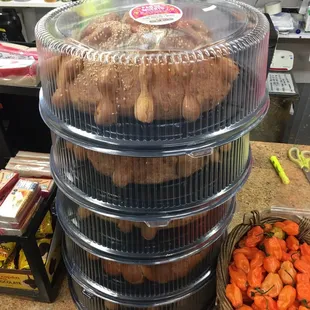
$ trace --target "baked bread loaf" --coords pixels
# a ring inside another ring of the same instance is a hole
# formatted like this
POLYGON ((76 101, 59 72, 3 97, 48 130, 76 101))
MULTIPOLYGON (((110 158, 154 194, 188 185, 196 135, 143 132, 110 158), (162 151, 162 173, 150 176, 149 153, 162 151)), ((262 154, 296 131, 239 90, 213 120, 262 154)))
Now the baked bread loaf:
POLYGON ((183 18, 171 24, 162 26, 150 26, 138 23, 131 18, 127 12, 123 17, 115 13, 111 13, 94 19, 87 25, 76 39, 90 50, 99 50, 105 52, 105 56, 90 60, 85 59, 74 56, 55 56, 42 61, 42 74, 51 77, 56 76, 56 88, 51 101, 54 106, 61 109, 70 105, 77 110, 93 115, 97 125, 108 125, 116 123, 120 117, 130 117, 144 123, 150 123, 156 120, 163 120, 184 119, 188 121, 196 121, 202 113, 214 108, 226 97, 230 90, 233 82, 238 77, 239 69, 232 59, 226 56, 203 56, 199 59, 190 52, 199 50, 210 45, 210 34, 204 23, 198 20, 183 18), (113 56, 113 51, 124 51, 123 56, 117 59, 113 56), (188 55, 180 56, 179 51, 189 51, 188 55), (144 55, 139 61, 135 62, 135 56, 144 55))
MULTIPOLYGON (((211 229, 216 224, 216 220, 220 215, 222 211, 217 209, 226 207, 224 206, 219 206, 219 207, 195 216, 191 216, 180 219, 170 221, 168 225, 161 227, 149 227, 146 223, 142 222, 136 222, 116 219, 91 212, 91 211, 82 207, 78 207, 77 211, 77 215, 79 219, 85 219, 91 217, 97 217, 102 220, 110 222, 115 223, 120 231, 124 233, 131 233, 134 228, 139 228, 141 232, 141 236, 146 240, 153 240, 156 236, 159 231, 165 229, 171 229, 180 227, 185 226, 191 223, 197 223, 196 232, 201 230, 201 236, 211 229), (205 219, 208 218, 208 223, 203 228, 199 228, 199 222, 205 219)), ((190 233, 194 234, 192 231, 190 233)))
POLYGON ((199 265, 208 254, 210 250, 208 247, 199 253, 184 259, 175 262, 162 264, 158 265, 142 265, 122 264, 112 261, 102 259, 91 254, 87 253, 89 260, 100 260, 102 264, 104 271, 108 274, 112 276, 122 276, 128 282, 132 284, 142 284, 147 280, 158 283, 163 284, 177 280, 186 277, 195 267, 199 265))
POLYGON ((231 144, 227 144, 215 149, 212 155, 204 157, 194 158, 186 155, 182 156, 158 157, 154 158, 142 157, 129 157, 125 156, 109 155, 84 149, 67 141, 66 146, 75 156, 77 160, 83 160, 88 159, 96 170, 103 175, 111 177, 115 185, 119 187, 124 187, 130 184, 157 184, 190 176, 204 167, 209 156, 212 161, 219 161, 219 157, 220 152, 228 152, 231 148, 231 144))

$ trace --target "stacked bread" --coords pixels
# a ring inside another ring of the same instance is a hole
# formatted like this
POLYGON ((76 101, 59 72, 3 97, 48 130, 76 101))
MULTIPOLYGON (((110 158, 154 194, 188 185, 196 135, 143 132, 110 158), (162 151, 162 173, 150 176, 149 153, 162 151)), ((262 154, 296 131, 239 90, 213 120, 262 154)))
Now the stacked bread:
POLYGON ((66 235, 63 247, 64 260, 69 273, 72 297, 80 309, 103 310, 117 309, 121 310, 138 309, 166 310, 205 309, 214 305, 215 293, 214 272, 219 248, 235 210, 235 196, 250 174, 251 156, 248 132, 259 123, 268 110, 268 98, 265 87, 268 39, 268 23, 262 14, 245 4, 232 1, 208 1, 202 4, 177 1, 173 5, 164 3, 149 4, 126 0, 121 3, 100 3, 95 0, 86 0, 81 2, 68 4, 51 12, 38 23, 36 30, 40 60, 42 87, 40 102, 41 115, 54 134, 51 156, 51 170, 59 189, 57 204, 58 216, 66 235))

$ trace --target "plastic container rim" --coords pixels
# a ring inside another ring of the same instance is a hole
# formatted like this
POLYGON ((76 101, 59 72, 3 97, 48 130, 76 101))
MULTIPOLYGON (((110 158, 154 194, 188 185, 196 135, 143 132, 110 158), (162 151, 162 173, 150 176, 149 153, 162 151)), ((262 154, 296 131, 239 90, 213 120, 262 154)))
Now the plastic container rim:
POLYGON ((76 236, 72 236, 68 233, 67 235, 71 240, 73 242, 85 251, 94 255, 98 257, 106 260, 123 264, 132 265, 145 265, 147 266, 164 264, 171 263, 184 259, 188 257, 196 254, 200 252, 214 243, 218 241, 218 239, 226 233, 226 230, 218 230, 215 235, 213 239, 209 242, 205 243, 201 243, 196 246, 194 250, 190 251, 190 253, 183 253, 179 255, 175 256, 169 257, 162 256, 162 260, 158 259, 158 256, 154 259, 137 259, 133 260, 132 258, 126 259, 120 255, 116 255, 112 256, 106 253, 99 252, 90 245, 86 243, 87 244, 81 243, 81 238, 76 238, 76 236))
POLYGON ((193 282, 185 288, 182 289, 182 290, 170 295, 170 297, 158 297, 152 296, 151 301, 148 301, 151 299, 144 300, 139 296, 139 304, 137 298, 130 298, 129 296, 123 297, 121 295, 111 291, 110 289, 106 289, 102 286, 87 278, 87 276, 82 274, 81 270, 76 266, 71 266, 65 251, 65 242, 62 242, 62 252, 64 263, 69 274, 73 279, 83 287, 88 287, 97 297, 119 304, 132 307, 148 307, 163 306, 167 304, 176 302, 184 298, 191 296, 210 281, 210 275, 212 275, 212 271, 210 267, 200 278, 193 282), (102 292, 104 288, 106 292, 102 292))
MULTIPOLYGON (((181 58, 190 55, 198 60, 202 58, 234 54, 236 50, 244 49, 249 46, 254 46, 258 40, 262 39, 269 32, 269 23, 265 16, 257 9, 240 1, 230 0, 227 2, 239 8, 244 10, 253 14, 255 18, 252 29, 248 32, 244 28, 244 36, 236 38, 228 38, 228 41, 223 39, 208 46, 208 45, 193 51, 188 51, 174 52, 173 54, 181 58)), ((44 16, 37 24, 35 28, 36 39, 39 41, 42 46, 49 49, 54 52, 65 52, 73 56, 86 57, 90 60, 100 60, 104 61, 111 57, 111 52, 105 52, 83 47, 73 44, 73 42, 69 43, 50 34, 47 28, 48 20, 54 20, 60 14, 74 7, 89 1, 85 0, 80 0, 62 6, 53 10, 44 16)), ((134 62, 140 63, 149 59, 157 59, 160 54, 163 59, 167 59, 172 53, 164 52, 147 53, 147 51, 139 57, 132 55, 131 58, 134 62)), ((112 52, 114 63, 117 58, 119 62, 122 62, 124 51, 120 51, 116 52, 112 52)), ((115 8, 108 10, 108 12, 115 12, 121 8, 113 7, 115 8)), ((122 7, 124 9, 131 9, 133 5, 129 5, 122 7)))
MULTIPOLYGON (((69 288, 72 295, 72 291, 73 291, 72 285, 70 285, 70 281, 74 281, 80 286, 83 288, 82 294, 83 294, 88 298, 91 299, 94 297, 101 298, 99 299, 109 300, 93 290, 93 288, 91 288, 86 284, 74 276, 69 276, 68 280, 69 282, 69 288), (85 295, 83 291, 87 291, 87 295, 86 293, 85 295)), ((187 293, 187 295, 185 295, 177 300, 168 300, 163 303, 157 304, 153 306, 163 306, 171 304, 190 297, 204 288, 213 280, 215 280, 215 271, 213 274, 211 273, 210 279, 206 280, 205 283, 203 283, 195 288, 191 293, 187 293)), ((140 304, 136 304, 134 305, 131 304, 126 306, 132 306, 139 308, 145 308, 145 306, 140 304)), ((120 305, 123 305, 125 306, 127 305, 119 301, 118 302, 112 301, 110 302, 114 302, 120 305)), ((84 308, 86 307, 81 306, 81 310, 88 310, 84 308)), ((74 291, 74 296, 76 296, 75 292, 74 291)), ((76 302, 75 298, 72 299, 76 302)))
POLYGON ((192 215, 196 215, 212 209, 226 201, 236 194, 245 183, 250 174, 253 161, 252 157, 251 148, 249 148, 249 156, 246 167, 242 175, 232 184, 209 198, 198 203, 186 204, 186 207, 178 208, 171 211, 167 210, 159 210, 151 211, 150 209, 146 210, 127 210, 124 208, 120 208, 116 211, 116 206, 105 202, 103 202, 88 196, 75 186, 71 186, 65 183, 56 171, 52 153, 50 161, 52 177, 58 187, 70 200, 83 207, 92 211, 97 210, 100 214, 117 219, 123 219, 125 218, 130 221, 140 222, 147 221, 155 221, 159 218, 166 221, 173 219, 177 219, 192 215))
POLYGON ((63 219, 63 213, 60 209, 59 202, 56 202, 57 213, 59 214, 59 220, 62 227, 68 237, 75 243, 87 252, 90 252, 96 256, 109 260, 122 263, 131 264, 142 264, 149 265, 169 263, 183 259, 199 252, 206 247, 210 246, 222 236, 223 229, 227 227, 231 221, 236 208, 236 200, 234 196, 229 206, 230 210, 225 216, 225 219, 220 221, 206 233, 206 234, 189 246, 181 248, 180 250, 169 253, 161 254, 153 254, 148 256, 145 254, 124 253, 101 246, 97 246, 97 243, 86 237, 82 236, 76 228, 72 228, 70 223, 66 219, 66 223, 63 219))
POLYGON ((45 123, 54 133, 67 141, 89 150, 107 154, 134 157, 160 157, 188 155, 194 157, 200 157, 202 153, 208 154, 212 153, 213 148, 229 143, 243 136, 252 130, 260 123, 267 113, 269 108, 270 102, 269 97, 267 92, 259 107, 251 114, 227 128, 216 131, 212 134, 200 135, 198 143, 191 137, 183 139, 177 142, 171 142, 167 145, 164 141, 158 141, 154 143, 148 141, 144 143, 141 141, 134 141, 126 140, 124 144, 121 140, 114 139, 114 141, 104 137, 98 138, 99 136, 92 134, 67 124, 59 120, 50 110, 43 97, 41 88, 39 108, 42 119, 45 123))

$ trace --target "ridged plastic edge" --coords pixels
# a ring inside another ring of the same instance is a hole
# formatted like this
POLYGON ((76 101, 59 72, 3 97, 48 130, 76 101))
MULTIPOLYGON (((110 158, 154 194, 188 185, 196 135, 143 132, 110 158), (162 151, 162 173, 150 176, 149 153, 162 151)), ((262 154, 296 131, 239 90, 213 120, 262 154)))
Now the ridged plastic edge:
MULTIPOLYGON (((69 283, 69 287, 72 298, 75 303, 80 310, 89 310, 82 306, 78 300, 76 295, 74 291, 73 290, 71 281, 73 280, 87 292, 87 297, 90 298, 96 297, 98 298, 105 299, 99 294, 95 293, 92 289, 85 284, 80 281, 76 280, 73 278, 69 277, 68 279, 69 283)), ((211 281, 215 281, 215 273, 211 275, 211 279, 207 280, 204 284, 194 289, 196 290, 184 296, 178 300, 174 301, 167 301, 163 304, 159 305, 157 304, 154 306, 162 306, 172 304, 176 302, 190 297, 201 290, 207 287, 210 283, 211 281)), ((208 307, 206 310, 213 310, 215 305, 215 301, 213 306, 212 304, 209 309, 208 307)), ((140 305, 135 305, 134 307, 140 308, 144 308, 146 306, 140 305)))
POLYGON ((121 219, 125 218, 130 221, 142 222, 147 221, 155 221, 159 218, 162 220, 178 219, 199 214, 212 209, 228 200, 236 194, 245 183, 250 174, 252 165, 252 157, 251 150, 250 148, 247 166, 241 177, 236 182, 209 198, 198 203, 186 204, 186 208, 184 207, 177 210, 170 211, 166 210, 161 211, 157 210, 155 211, 148 210, 147 214, 141 212, 138 216, 137 214, 137 210, 127 210, 123 208, 122 210, 116 210, 114 205, 104 202, 98 200, 85 195, 81 190, 77 188, 65 183, 55 169, 55 165, 52 154, 50 161, 52 175, 59 189, 71 200, 87 209, 112 218, 121 219))
POLYGON ((131 253, 124 253, 117 251, 104 247, 89 239, 81 235, 77 229, 72 227, 69 221, 64 221, 64 215, 62 211, 60 211, 59 201, 56 202, 57 213, 61 225, 67 236, 68 236, 77 244, 86 251, 90 252, 97 256, 107 259, 128 264, 133 263, 140 264, 143 262, 144 264, 167 263, 175 261, 193 255, 217 241, 221 236, 224 229, 228 226, 232 219, 236 208, 236 200, 233 196, 230 206, 230 212, 227 212, 225 219, 220 221, 206 234, 190 246, 184 249, 182 249, 169 253, 161 254, 157 254, 149 256, 145 255, 131 253), (143 261, 141 256, 145 256, 143 261))
POLYGON ((105 292, 102 291, 103 287, 100 285, 90 280, 83 276, 81 270, 76 266, 71 266, 65 251, 64 246, 65 242, 63 241, 62 252, 64 263, 69 274, 74 280, 82 286, 89 287, 94 294, 95 295, 111 302, 127 306, 140 307, 149 307, 162 306, 171 303, 176 302, 192 295, 200 289, 208 280, 212 271, 209 269, 198 279, 185 288, 178 292, 170 295, 170 296, 165 298, 152 296, 152 300, 147 302, 140 297, 138 302, 137 298, 121 298, 118 294, 114 294, 109 289, 105 289, 105 292))
MULTIPOLYGON (((194 51, 175 52, 171 54, 170 52, 154 53, 147 52, 142 53, 138 56, 134 53, 126 53, 126 58, 123 51, 115 52, 103 52, 88 48, 82 47, 81 44, 66 43, 62 39, 57 39, 50 34, 47 28, 48 21, 55 19, 58 14, 62 13, 71 8, 87 2, 87 0, 80 0, 82 1, 73 2, 60 7, 53 10, 41 19, 36 26, 35 31, 36 40, 44 47, 55 53, 64 53, 73 56, 81 57, 93 61, 100 61, 104 63, 117 63, 121 64, 127 62, 136 64, 147 63, 162 63, 164 62, 169 63, 190 62, 194 60, 199 61, 213 57, 220 57, 230 55, 255 45, 264 39, 269 32, 269 24, 267 18, 258 10, 253 7, 242 2, 232 0, 226 1, 246 11, 248 15, 252 14, 253 22, 252 20, 253 29, 237 39, 232 38, 224 43, 223 40, 205 48, 194 51)), ((129 10, 132 6, 128 6, 129 10)), ((110 12, 115 11, 115 8, 110 12)))
POLYGON ((55 133, 59 136, 72 143, 93 151, 100 152, 112 155, 119 155, 137 157, 162 157, 188 155, 195 152, 205 151, 231 142, 246 134, 256 127, 263 119, 266 115, 268 111, 270 103, 269 97, 267 93, 259 108, 254 111, 254 112, 228 128, 222 129, 211 134, 204 135, 200 135, 199 139, 191 138, 182 139, 182 141, 174 142, 167 144, 161 144, 148 142, 144 143, 135 141, 126 141, 126 146, 120 144, 116 144, 117 140, 113 141, 101 137, 91 134, 60 121, 50 110, 43 97, 41 88, 40 97, 40 101, 39 108, 41 116, 46 125, 55 133))

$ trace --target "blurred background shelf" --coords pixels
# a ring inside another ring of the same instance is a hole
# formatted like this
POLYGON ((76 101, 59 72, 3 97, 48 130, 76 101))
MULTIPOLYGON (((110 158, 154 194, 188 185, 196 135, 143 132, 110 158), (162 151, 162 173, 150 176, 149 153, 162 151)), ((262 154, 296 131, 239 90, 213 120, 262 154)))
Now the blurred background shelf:
POLYGON ((37 97, 38 98, 41 85, 40 83, 38 86, 32 87, 14 86, 4 85, 0 85, 0 94, 22 95, 25 96, 37 97))
POLYGON ((65 3, 61 1, 53 2, 46 2, 43 0, 31 0, 29 1, 0 1, 0 7, 22 8, 55 8, 65 3))
POLYGON ((309 33, 302 31, 300 31, 302 32, 298 34, 296 33, 291 33, 285 34, 279 33, 279 38, 282 39, 310 39, 310 33, 309 33))

